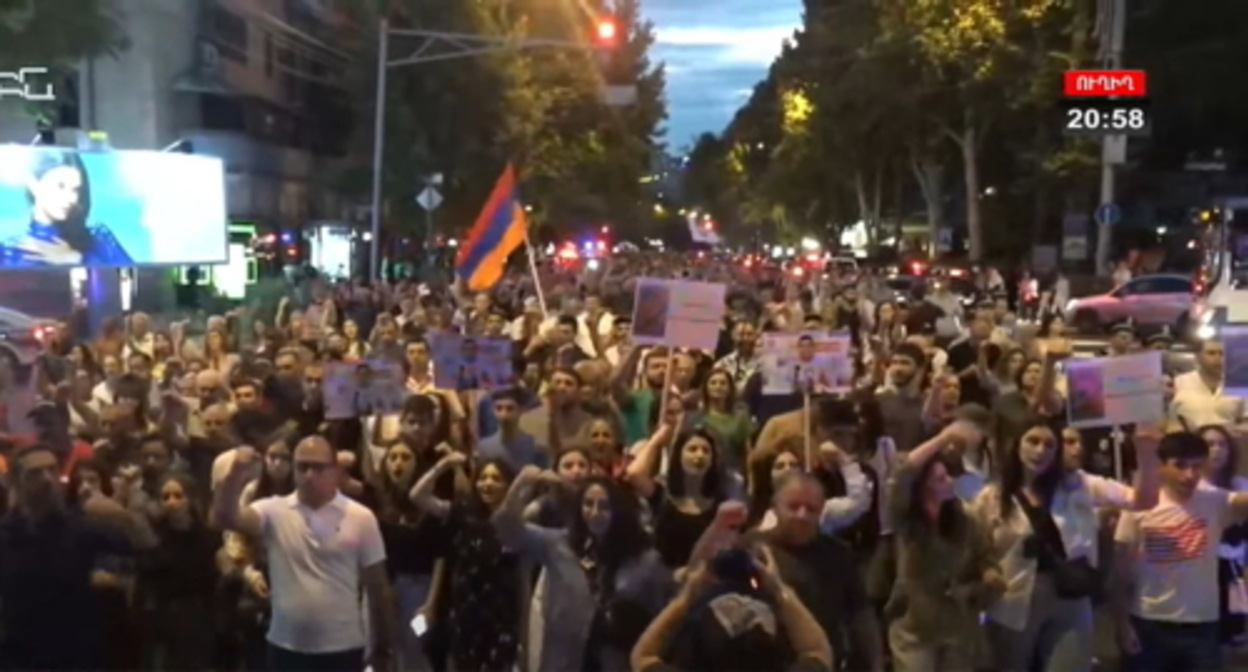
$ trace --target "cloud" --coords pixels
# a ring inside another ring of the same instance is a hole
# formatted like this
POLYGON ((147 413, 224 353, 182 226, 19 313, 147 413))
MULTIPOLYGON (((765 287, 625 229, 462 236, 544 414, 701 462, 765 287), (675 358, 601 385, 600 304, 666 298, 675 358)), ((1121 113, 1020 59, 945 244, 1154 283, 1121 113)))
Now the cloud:
POLYGON ((799 0, 729 0, 717 3, 706 3, 695 0, 651 0, 644 5, 647 17, 654 22, 656 31, 655 58, 667 64, 667 95, 669 107, 668 140, 674 149, 683 146, 699 133, 720 131, 750 94, 755 84, 765 77, 767 69, 800 22, 801 4, 799 0))

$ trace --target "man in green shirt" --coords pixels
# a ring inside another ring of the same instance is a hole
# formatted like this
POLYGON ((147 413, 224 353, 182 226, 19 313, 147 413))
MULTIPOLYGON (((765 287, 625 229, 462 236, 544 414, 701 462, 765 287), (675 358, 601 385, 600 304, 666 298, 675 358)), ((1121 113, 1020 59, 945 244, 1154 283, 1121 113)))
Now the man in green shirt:
POLYGON ((642 358, 641 351, 630 346, 626 356, 622 357, 621 365, 617 370, 613 381, 615 398, 623 419, 626 447, 648 438, 653 430, 652 422, 653 408, 661 400, 663 384, 666 378, 669 355, 668 349, 660 347, 651 349, 642 358), (641 386, 634 388, 632 384, 639 361, 642 365, 644 374, 641 386))

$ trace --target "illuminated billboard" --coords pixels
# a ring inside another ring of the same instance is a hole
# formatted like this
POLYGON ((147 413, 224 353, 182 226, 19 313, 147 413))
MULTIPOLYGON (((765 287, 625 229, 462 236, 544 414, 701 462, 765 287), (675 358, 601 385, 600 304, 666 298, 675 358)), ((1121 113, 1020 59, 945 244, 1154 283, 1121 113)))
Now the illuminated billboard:
POLYGON ((0 145, 0 269, 58 267, 118 267, 224 263, 229 260, 223 161, 213 157, 146 151, 81 152, 60 147, 0 145))

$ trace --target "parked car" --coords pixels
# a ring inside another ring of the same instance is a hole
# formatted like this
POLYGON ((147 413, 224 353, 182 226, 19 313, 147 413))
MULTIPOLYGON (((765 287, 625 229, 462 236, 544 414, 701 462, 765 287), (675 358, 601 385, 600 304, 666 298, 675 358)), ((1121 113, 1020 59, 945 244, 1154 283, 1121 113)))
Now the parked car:
POLYGON ((1104 294, 1073 299, 1067 303, 1065 314, 1079 332, 1085 334, 1101 333, 1113 325, 1128 320, 1140 327, 1153 328, 1169 327, 1177 334, 1186 334, 1194 299, 1193 281, 1187 276, 1172 274, 1156 274, 1134 278, 1104 294))
POLYGON ((56 323, 51 319, 36 317, 12 309, 0 307, 0 358, 4 358, 9 366, 15 368, 29 366, 38 358, 44 344, 56 328, 56 323))

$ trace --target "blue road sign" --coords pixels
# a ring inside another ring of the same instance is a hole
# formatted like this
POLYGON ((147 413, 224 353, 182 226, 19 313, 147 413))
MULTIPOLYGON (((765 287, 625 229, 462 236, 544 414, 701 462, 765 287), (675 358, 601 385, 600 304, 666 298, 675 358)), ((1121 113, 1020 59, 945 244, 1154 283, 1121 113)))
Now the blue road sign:
POLYGON ((1099 206, 1096 210, 1094 216, 1097 223, 1103 225, 1113 225, 1118 223, 1121 219, 1122 214, 1120 207, 1113 203, 1106 203, 1099 206))

